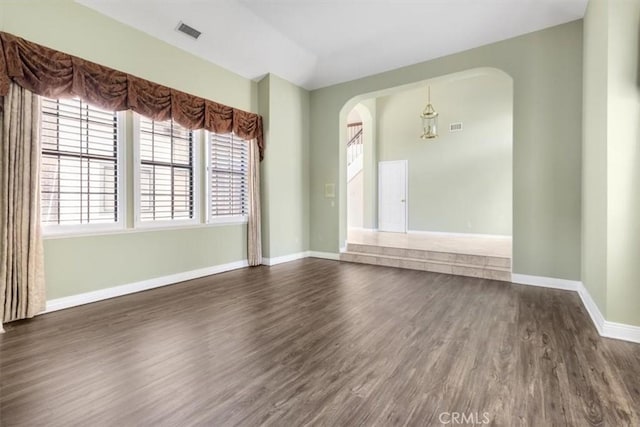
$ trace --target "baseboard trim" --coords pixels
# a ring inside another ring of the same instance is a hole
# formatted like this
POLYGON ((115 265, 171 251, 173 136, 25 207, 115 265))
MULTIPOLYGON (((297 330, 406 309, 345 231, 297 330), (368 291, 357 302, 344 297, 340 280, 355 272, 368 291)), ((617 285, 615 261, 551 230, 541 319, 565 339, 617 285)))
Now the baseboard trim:
POLYGON ((604 317, 599 309, 597 305, 584 285, 584 284, 580 282, 577 291, 584 306, 596 328, 601 336, 604 336, 604 327, 605 321, 604 317))
POLYGON ((421 235, 427 234, 444 236, 449 237, 472 237, 495 238, 499 238, 503 239, 508 238, 512 238, 512 235, 498 235, 492 234, 470 233, 444 232, 438 231, 409 230, 407 230, 407 234, 416 234, 421 235))
MULTIPOLYGON (((50 300, 46 301, 46 310, 40 314, 47 313, 131 294, 211 275, 242 268, 249 267, 248 260, 234 262, 165 276, 103 289, 50 300)), ((335 260, 339 260, 339 254, 313 251, 307 251, 274 258, 263 258, 263 264, 268 265, 274 265, 304 258, 311 257, 335 260)))
POLYGON ((581 283, 578 291, 582 301, 597 328, 600 335, 604 337, 622 340, 636 343, 640 343, 640 326, 636 326, 619 323, 606 320, 595 303, 585 286, 581 283))
MULTIPOLYGON (((235 262, 164 276, 137 282, 50 300, 46 304, 46 309, 42 314, 122 296, 165 286, 181 282, 237 269, 248 267, 248 260, 243 260, 235 262)), ((600 335, 604 337, 637 343, 640 343, 640 327, 608 321, 604 317, 595 302, 582 282, 563 279, 517 274, 512 274, 512 282, 516 284, 549 288, 577 292, 586 310, 600 335)), ((307 251, 274 258, 263 258, 263 264, 270 266, 309 257, 333 260, 339 260, 340 255, 335 253, 312 251, 307 251)))
POLYGON ((47 301, 45 313, 61 310, 90 303, 148 290, 165 286, 210 275, 216 274, 241 268, 248 267, 248 260, 243 260, 235 262, 169 275, 141 281, 117 286, 60 298, 54 299, 47 301))
POLYGON ((308 257, 308 252, 304 251, 306 252, 301 252, 282 256, 271 258, 267 258, 263 257, 262 262, 263 265, 271 266, 292 261, 297 260, 308 257))
POLYGON ((636 326, 607 321, 602 314, 597 305, 584 285, 581 281, 576 281, 538 276, 534 276, 518 274, 512 274, 512 282, 516 284, 549 288, 577 292, 580 298, 582 303, 590 317, 600 336, 615 339, 636 343, 640 343, 640 326, 636 326))
POLYGON ((340 255, 336 253, 322 252, 313 251, 309 251, 308 253, 308 257, 325 259, 330 260, 340 260, 340 255))
POLYGON ((605 321, 603 327, 602 336, 636 343, 640 343, 640 327, 633 326, 614 322, 605 321))
POLYGON ((262 265, 272 266, 292 261, 310 257, 314 258, 318 258, 332 260, 339 260, 340 258, 339 254, 335 253, 314 251, 306 251, 273 258, 263 258, 262 265))
POLYGON ((547 277, 518 274, 512 273, 512 282, 517 284, 565 290, 573 291, 577 291, 582 282, 563 279, 551 278, 547 277))

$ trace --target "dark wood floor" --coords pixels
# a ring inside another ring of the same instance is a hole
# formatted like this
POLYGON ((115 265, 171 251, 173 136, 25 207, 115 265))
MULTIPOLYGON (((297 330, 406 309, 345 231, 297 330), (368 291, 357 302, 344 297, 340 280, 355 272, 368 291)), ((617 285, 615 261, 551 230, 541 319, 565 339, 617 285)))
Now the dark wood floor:
POLYGON ((603 426, 640 426, 640 346, 599 337, 575 293, 505 284, 501 282, 398 269, 309 259, 275 266, 240 270, 72 309, 6 325, 7 333, 0 336, 0 425, 97 426, 277 425, 282 426, 321 425, 439 425, 452 419, 447 413, 463 413, 473 420, 499 426, 603 426))

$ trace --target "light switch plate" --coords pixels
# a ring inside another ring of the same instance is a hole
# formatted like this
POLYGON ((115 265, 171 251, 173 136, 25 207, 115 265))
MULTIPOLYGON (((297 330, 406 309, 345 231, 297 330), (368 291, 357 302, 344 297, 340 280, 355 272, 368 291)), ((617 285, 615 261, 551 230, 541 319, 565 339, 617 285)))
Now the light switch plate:
POLYGON ((326 184, 325 185, 325 198, 334 198, 335 196, 335 184, 333 183, 328 183, 326 184))

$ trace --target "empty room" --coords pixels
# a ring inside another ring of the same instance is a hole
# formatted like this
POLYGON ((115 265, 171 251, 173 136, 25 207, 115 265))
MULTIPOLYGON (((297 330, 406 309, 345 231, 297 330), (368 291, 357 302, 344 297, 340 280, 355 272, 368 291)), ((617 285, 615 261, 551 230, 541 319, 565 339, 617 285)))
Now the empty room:
POLYGON ((0 0, 0 426, 640 426, 640 0, 215 0, 0 0))

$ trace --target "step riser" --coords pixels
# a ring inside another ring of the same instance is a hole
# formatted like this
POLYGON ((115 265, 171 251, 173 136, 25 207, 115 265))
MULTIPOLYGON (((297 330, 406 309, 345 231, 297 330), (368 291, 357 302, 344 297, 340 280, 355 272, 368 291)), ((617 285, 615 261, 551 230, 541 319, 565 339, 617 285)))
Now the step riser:
POLYGON ((383 266, 409 269, 439 273, 451 274, 469 277, 483 278, 487 279, 510 282, 511 280, 511 275, 510 271, 495 269, 479 266, 463 266, 452 264, 435 263, 424 261, 410 259, 392 258, 377 257, 374 255, 364 254, 342 253, 340 260, 342 261, 383 266))
POLYGON ((373 255, 373 256, 380 255, 403 258, 409 258, 424 261, 432 261, 448 263, 453 265, 458 264, 477 266, 483 268, 489 268, 493 267, 503 269, 511 269, 511 262, 510 258, 451 253, 413 249, 398 248, 347 243, 347 252, 354 252, 373 255))

